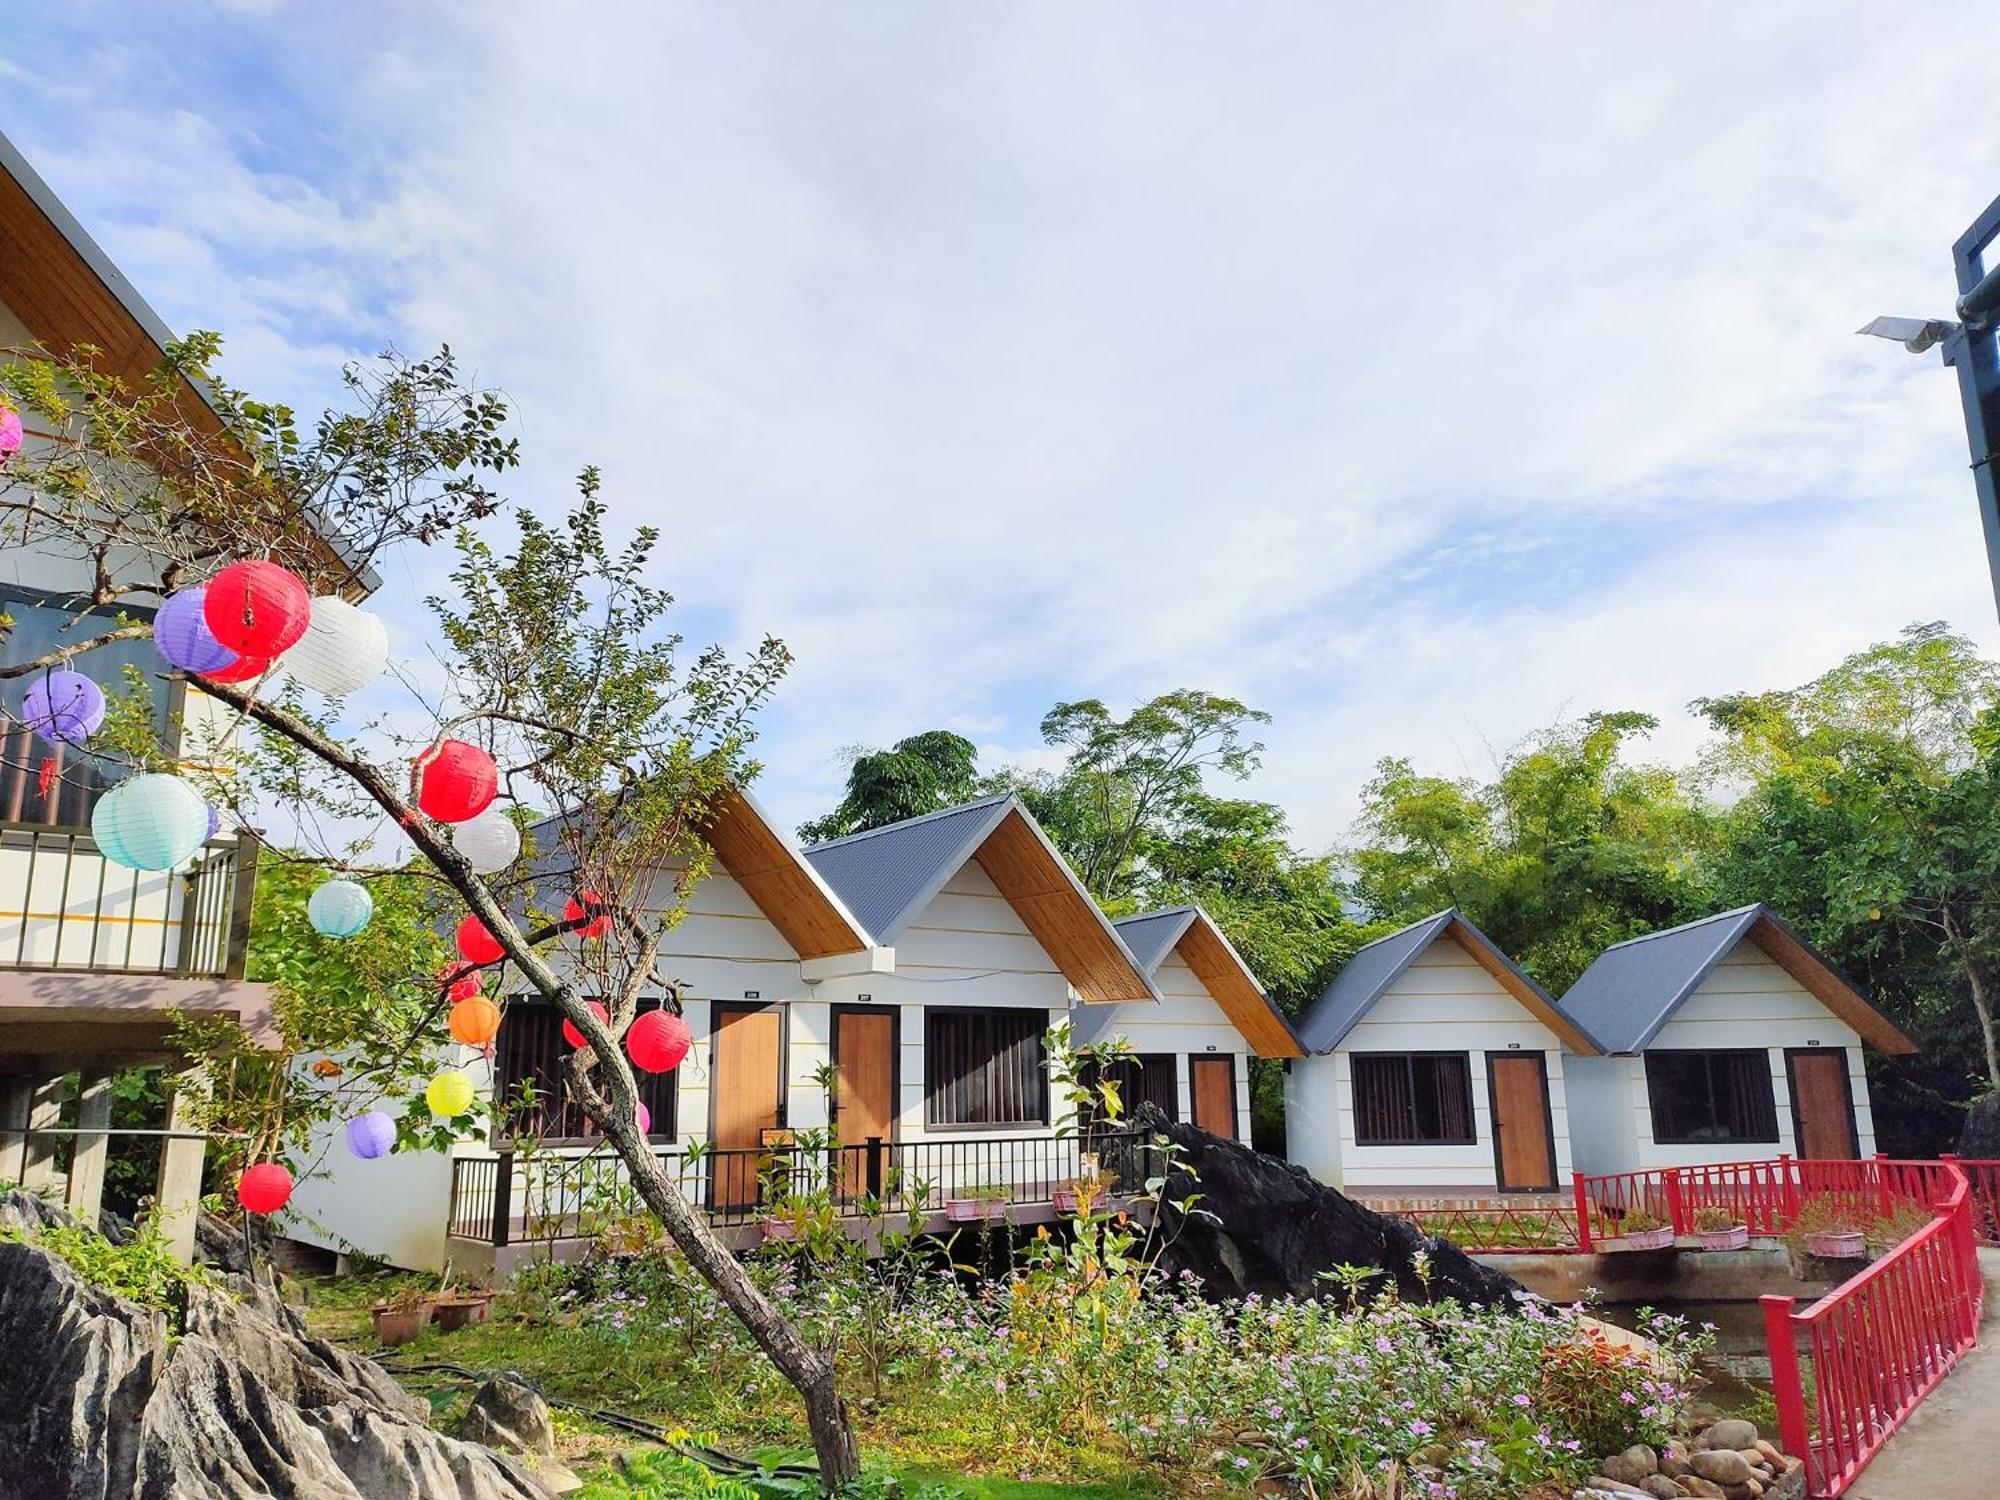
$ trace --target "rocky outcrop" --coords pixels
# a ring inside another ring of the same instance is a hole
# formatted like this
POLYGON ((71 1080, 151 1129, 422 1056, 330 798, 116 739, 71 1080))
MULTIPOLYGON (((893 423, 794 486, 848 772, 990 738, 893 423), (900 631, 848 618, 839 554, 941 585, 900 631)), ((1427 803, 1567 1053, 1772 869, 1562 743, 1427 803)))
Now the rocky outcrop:
MULTIPOLYGON (((0 1500, 227 1500, 276 1494, 307 1500, 372 1500, 396 1495, 450 1500, 546 1500, 544 1485, 516 1461, 475 1444, 444 1437, 426 1426, 427 1405, 406 1393, 376 1365, 318 1340, 266 1289, 241 1278, 189 1289, 181 1336, 171 1338, 168 1314, 128 1301, 83 1280, 68 1264, 25 1239, 0 1242, 0 1452, 0 1500)), ((60 1216, 36 1200, 14 1192, 0 1197, 0 1226, 28 1234, 60 1216)))
MULTIPOLYGON (((1141 1139, 1165 1136, 1178 1148, 1165 1192, 1170 1206, 1195 1197, 1193 1213, 1174 1213, 1159 1260, 1168 1272, 1193 1271, 1213 1295, 1327 1296, 1334 1287, 1322 1274, 1343 1266, 1373 1268, 1405 1297, 1418 1301, 1440 1297, 1480 1306, 1510 1306, 1527 1294, 1518 1282, 1483 1265, 1445 1241, 1427 1236, 1408 1220, 1372 1212, 1318 1181, 1299 1167, 1186 1124, 1170 1121, 1152 1104, 1142 1104, 1130 1121, 1141 1139)), ((1158 1175, 1162 1163, 1150 1147, 1106 1150, 1102 1163, 1127 1184, 1158 1175)))
POLYGON ((514 1372, 501 1372, 484 1381, 475 1392, 460 1425, 460 1436, 499 1450, 552 1458, 555 1452, 553 1423, 548 1405, 534 1388, 514 1372))
POLYGON ((1957 1154, 1961 1157, 1973 1160, 1988 1160, 2000 1158, 2000 1092, 1991 1092, 1976 1100, 1969 1108, 1962 1125, 1957 1154))

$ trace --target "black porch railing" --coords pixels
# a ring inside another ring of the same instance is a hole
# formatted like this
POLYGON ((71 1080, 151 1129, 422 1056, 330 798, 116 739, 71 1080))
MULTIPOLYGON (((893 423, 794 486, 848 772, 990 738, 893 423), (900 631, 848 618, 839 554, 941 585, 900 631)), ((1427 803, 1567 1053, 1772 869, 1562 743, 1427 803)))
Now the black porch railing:
MULTIPOLYGON (((1043 1204, 1083 1172, 1083 1156, 1125 1145, 1130 1132, 1097 1132, 1088 1137, 935 1137, 912 1141, 871 1140, 816 1148, 787 1143, 758 1148, 659 1151, 657 1157, 686 1199, 706 1211, 712 1223, 723 1226, 751 1224, 773 1216, 798 1195, 809 1194, 858 1210, 866 1200, 889 1217, 969 1211, 978 1217, 1022 1205, 1043 1204)), ((603 1218, 629 1205, 631 1190, 621 1161, 607 1149, 583 1156, 511 1152, 454 1159, 448 1235, 497 1245, 588 1236, 603 1218)))
POLYGON ((103 858, 87 830, 0 822, 0 968, 240 979, 247 951, 257 847, 253 836, 211 841, 185 869, 167 872, 131 870, 103 858))

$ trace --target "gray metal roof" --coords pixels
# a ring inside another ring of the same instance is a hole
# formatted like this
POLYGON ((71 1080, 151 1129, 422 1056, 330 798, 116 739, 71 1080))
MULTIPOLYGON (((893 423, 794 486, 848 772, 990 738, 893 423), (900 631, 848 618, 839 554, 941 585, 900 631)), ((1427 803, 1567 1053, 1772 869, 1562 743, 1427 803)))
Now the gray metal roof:
POLYGON ((1440 936, 1457 914, 1455 909, 1448 909, 1359 948, 1307 1010, 1295 1029, 1301 1044, 1310 1056, 1331 1052, 1356 1023, 1408 966, 1440 936))
POLYGON ((1196 907, 1185 906, 1116 919, 1113 924, 1144 972, 1152 976, 1198 915, 1196 907))
POLYGON ((890 945, 904 926, 980 846, 1009 810, 1014 798, 1003 794, 806 848, 805 858, 879 944, 890 945))
POLYGON ((1563 996, 1560 1007, 1596 1036, 1609 1051, 1625 1053, 1641 1051, 1716 966, 1764 918, 1777 919, 1760 902, 1612 945, 1599 955, 1563 996))

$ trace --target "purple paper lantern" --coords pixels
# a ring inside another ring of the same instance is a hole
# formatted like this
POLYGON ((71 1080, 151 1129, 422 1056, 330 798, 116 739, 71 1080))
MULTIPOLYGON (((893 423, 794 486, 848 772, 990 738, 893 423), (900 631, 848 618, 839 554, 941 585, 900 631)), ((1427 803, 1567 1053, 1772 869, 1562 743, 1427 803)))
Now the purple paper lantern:
POLYGON ((85 675, 67 669, 50 672, 31 683, 24 694, 23 719, 29 727, 44 738, 54 742, 79 745, 100 727, 106 713, 106 699, 97 684, 85 675))
POLYGON ((208 627, 205 617, 206 586, 195 586, 178 591, 167 599, 156 612, 153 630, 155 642, 162 655, 174 666, 186 671, 207 674, 228 668, 239 660, 238 654, 220 643, 208 627))
POLYGON ((370 1111, 349 1120, 344 1128, 349 1151, 358 1158, 366 1160, 378 1159, 389 1154, 396 1140, 396 1125, 390 1117, 378 1111, 370 1111))
POLYGON ((208 823, 206 841, 213 841, 219 832, 221 824, 221 817, 219 812, 212 804, 207 807, 207 817, 208 823))

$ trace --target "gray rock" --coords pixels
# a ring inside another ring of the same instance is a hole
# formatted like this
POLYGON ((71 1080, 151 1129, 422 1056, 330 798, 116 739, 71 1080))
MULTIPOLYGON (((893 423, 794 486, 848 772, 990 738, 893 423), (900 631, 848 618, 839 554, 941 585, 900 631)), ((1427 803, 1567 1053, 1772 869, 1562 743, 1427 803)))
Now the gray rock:
POLYGON ((1958 1156, 1976 1160, 1990 1159, 2000 1154, 2000 1091, 1987 1093, 1970 1106, 1963 1122, 1957 1150, 1958 1156))
POLYGON ((1657 1473, 1659 1466, 1658 1456, 1651 1447, 1637 1443, 1618 1454, 1602 1459, 1597 1466, 1597 1473, 1627 1485, 1638 1486, 1646 1478, 1657 1473))
POLYGON ((504 1451, 544 1457, 554 1457, 554 1429, 548 1406, 538 1392, 515 1372, 500 1372, 483 1383, 475 1393, 460 1426, 461 1437, 504 1451))
POLYGON ((1716 1484, 1726 1487, 1745 1484, 1753 1477, 1749 1463, 1740 1452, 1726 1448, 1712 1448, 1695 1452, 1689 1459, 1694 1473, 1716 1484))
POLYGON ((1641 1482, 1640 1487, 1657 1500, 1678 1500, 1687 1493, 1671 1478, 1666 1475, 1657 1473, 1648 1476, 1641 1482))
POLYGON ((1756 1425, 1746 1420, 1732 1418, 1715 1422, 1701 1436, 1701 1446, 1709 1449, 1750 1450, 1755 1448, 1759 1437, 1756 1425))
MULTIPOLYGON (((168 1315, 119 1298, 82 1280, 66 1263, 26 1241, 0 1243, 0 1448, 0 1500, 228 1500, 251 1495, 284 1495, 296 1500, 369 1500, 398 1495, 440 1500, 547 1500, 544 1487, 513 1459, 440 1435, 424 1426, 425 1405, 403 1392, 379 1367, 313 1339, 268 1290, 234 1278, 228 1290, 193 1288, 186 1311, 184 1336, 170 1342, 168 1315)), ((16 1193, 0 1196, 0 1225, 27 1227, 57 1214, 16 1193)))
POLYGON ((1601 1472, 1592 1476, 1587 1482, 1590 1487, 1600 1492, 1625 1497, 1637 1497, 1637 1500, 1652 1500, 1650 1492, 1633 1484, 1629 1484, 1608 1476, 1601 1472))

